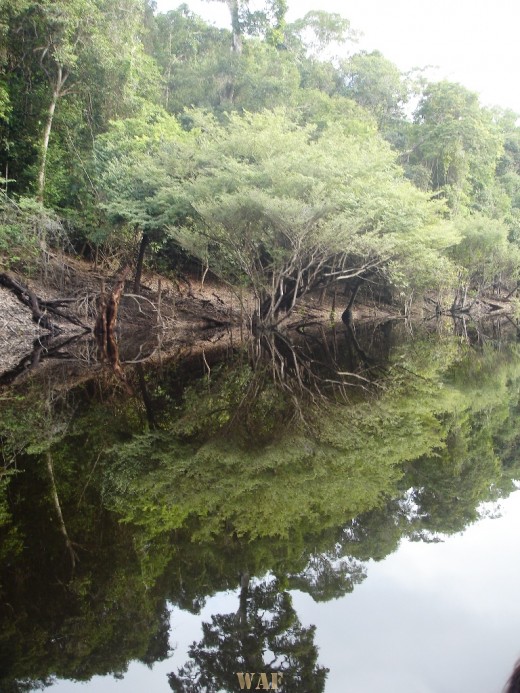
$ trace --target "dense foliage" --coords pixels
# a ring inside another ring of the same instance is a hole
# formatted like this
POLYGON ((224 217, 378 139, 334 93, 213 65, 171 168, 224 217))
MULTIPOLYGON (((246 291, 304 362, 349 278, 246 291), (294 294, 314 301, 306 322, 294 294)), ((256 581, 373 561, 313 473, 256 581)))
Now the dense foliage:
MULTIPOLYGON (((230 31, 213 27, 182 5, 166 14, 156 13, 146 0, 73 0, 2 0, 0 71, 0 152, 3 194, 14 199, 33 196, 64 220, 68 241, 77 252, 107 256, 116 251, 137 262, 136 288, 145 257, 173 273, 186 255, 228 281, 250 285, 256 298, 256 320, 276 324, 282 311, 289 312, 306 292, 339 284, 356 293, 360 285, 380 286, 379 295, 403 303, 425 291, 456 291, 456 297, 475 298, 492 289, 509 293, 515 289, 519 267, 520 171, 519 131, 516 114, 480 107, 477 95, 452 82, 431 83, 402 73, 379 52, 355 51, 355 34, 346 18, 316 10, 291 24, 286 19, 286 1, 271 0, 254 12, 245 0, 229 0, 230 31)), ((0 251, 8 264, 17 264, 10 252, 11 239, 19 240, 19 223, 1 208, 0 251)))

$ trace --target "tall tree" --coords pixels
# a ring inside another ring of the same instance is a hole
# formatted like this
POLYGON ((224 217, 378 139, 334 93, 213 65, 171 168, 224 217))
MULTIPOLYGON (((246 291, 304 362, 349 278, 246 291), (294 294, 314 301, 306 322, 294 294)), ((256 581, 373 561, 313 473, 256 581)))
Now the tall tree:
POLYGON ((409 154, 409 161, 427 171, 429 188, 447 199, 450 206, 456 212, 469 208, 493 213, 494 204, 493 195, 495 170, 503 149, 503 142, 501 134, 493 121, 491 112, 481 107, 476 94, 455 83, 441 82, 431 84, 426 88, 415 113, 416 130, 414 135, 415 141, 409 154))
MULTIPOLYGON (((119 84, 127 84, 128 76, 121 73, 139 56, 140 39, 138 35, 144 9, 144 0, 100 0, 39 0, 19 4, 18 11, 9 17, 8 33, 10 61, 13 66, 12 91, 19 91, 23 81, 17 75, 24 76, 28 97, 32 101, 30 109, 39 120, 37 168, 35 176, 35 190, 40 201, 44 197, 47 174, 49 147, 59 103, 65 100, 75 101, 83 99, 82 111, 88 114, 92 113, 92 104, 100 103, 104 98, 99 92, 99 83, 108 87, 107 75, 119 71, 119 84), (97 82, 98 88, 92 87, 97 82)), ((89 124, 94 131, 99 125, 94 121, 100 116, 97 112, 89 124)), ((20 93, 15 93, 15 99, 20 100, 20 93)), ((22 130, 16 136, 24 137, 22 130)), ((120 102, 122 95, 119 87, 120 102)))

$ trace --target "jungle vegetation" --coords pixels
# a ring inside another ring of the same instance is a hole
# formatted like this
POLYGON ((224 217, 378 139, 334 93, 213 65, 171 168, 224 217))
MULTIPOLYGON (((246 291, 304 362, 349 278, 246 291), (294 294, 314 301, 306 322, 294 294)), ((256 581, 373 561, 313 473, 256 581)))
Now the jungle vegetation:
POLYGON ((161 14, 146 0, 1 0, 0 49, 0 251, 3 265, 28 273, 45 246, 60 243, 71 253, 98 260, 134 264, 137 291, 144 262, 173 276, 186 261, 254 294, 255 321, 274 326, 306 293, 339 285, 353 298, 367 287, 385 299, 404 306, 426 292, 438 305, 464 311, 475 299, 491 291, 511 295, 515 291, 520 263, 520 133, 515 112, 481 107, 478 95, 455 83, 428 81, 421 71, 404 75, 379 52, 359 52, 349 19, 317 10, 290 24, 285 0, 266 0, 262 10, 251 11, 246 0, 229 0, 230 29, 215 28, 183 6, 161 14))
MULTIPOLYGON (((231 686, 230 676, 246 661, 253 671, 263 671, 270 651, 293 688, 322 691, 327 672, 319 663, 313 628, 301 625, 289 591, 299 589, 322 601, 344 596, 365 578, 367 561, 387 557, 403 538, 430 541, 463 529, 479 517, 481 503, 510 493, 518 476, 519 348, 464 322, 464 335, 417 333, 415 341, 394 337, 395 323, 373 327, 366 348, 359 332, 309 333, 297 345, 277 330, 257 330, 255 340, 225 353, 204 354, 204 368, 175 359, 158 367, 138 362, 125 369, 125 379, 64 357, 63 368, 36 369, 2 390, 0 398, 0 615, 0 688, 16 692, 51 685, 54 676, 84 681, 99 673, 122 676, 131 659, 151 665, 169 656, 170 606, 198 613, 209 595, 237 588, 237 613, 213 615, 185 663, 168 676, 173 691, 219 690, 231 686)), ((246 0, 224 0, 230 11, 229 29, 215 28, 183 6, 160 14, 148 0, 0 0, 0 260, 2 267, 29 277, 55 246, 92 262, 109 273, 131 264, 137 294, 145 265, 173 278, 188 267, 243 289, 254 299, 251 326, 276 327, 308 294, 337 290, 348 306, 365 293, 403 308, 426 295, 441 311, 463 312, 485 296, 513 297, 520 271, 520 131, 515 113, 481 106, 478 96, 459 84, 428 81, 424 73, 403 74, 379 52, 359 52, 349 19, 317 10, 290 24, 285 0, 266 0, 262 10, 251 11, 246 0)))

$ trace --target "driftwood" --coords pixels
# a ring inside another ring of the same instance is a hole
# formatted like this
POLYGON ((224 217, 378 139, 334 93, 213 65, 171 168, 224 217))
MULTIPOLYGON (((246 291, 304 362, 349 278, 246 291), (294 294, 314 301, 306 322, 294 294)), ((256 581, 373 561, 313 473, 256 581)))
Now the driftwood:
POLYGON ((24 285, 6 273, 0 273, 0 284, 12 291, 17 298, 26 306, 31 310, 33 321, 43 328, 49 331, 54 335, 60 334, 63 330, 49 319, 49 314, 59 317, 81 328, 87 332, 91 332, 91 328, 85 324, 76 316, 65 313, 59 307, 75 301, 75 299, 64 298, 52 299, 49 300, 38 297, 29 287, 24 285))

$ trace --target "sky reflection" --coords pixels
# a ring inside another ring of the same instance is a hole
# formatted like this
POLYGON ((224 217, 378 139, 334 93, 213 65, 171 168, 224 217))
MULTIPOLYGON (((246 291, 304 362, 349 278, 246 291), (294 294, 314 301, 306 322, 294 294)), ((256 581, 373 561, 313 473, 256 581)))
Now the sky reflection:
MULTIPOLYGON (((344 598, 326 603, 315 603, 308 594, 293 592, 294 606, 303 625, 317 625, 316 641, 320 651, 319 663, 330 668, 326 689, 327 693, 427 693, 499 693, 520 653, 520 602, 517 597, 520 574, 520 554, 517 550, 520 521, 520 495, 518 491, 500 503, 501 517, 486 518, 441 543, 402 542, 398 550, 381 562, 369 561, 367 579, 344 598)), ((123 680, 96 677, 86 684, 59 681, 51 690, 56 693, 83 691, 102 693, 145 691, 168 692, 167 674, 185 663, 189 644, 201 637, 201 620, 209 621, 212 614, 236 612, 237 593, 227 592, 208 599, 200 617, 172 609, 170 643, 175 648, 172 658, 150 668, 133 662, 123 680)))
POLYGON ((520 555, 517 550, 520 521, 520 492, 501 502, 502 517, 482 520, 461 533, 447 538, 443 543, 429 544, 404 541, 396 552, 380 563, 369 562, 367 579, 345 598, 325 604, 315 604, 309 596, 302 593, 294 594, 294 605, 303 623, 316 623, 316 641, 320 649, 320 663, 330 668, 326 691, 349 693, 452 693, 499 693, 520 653, 518 584, 520 576, 520 555))

